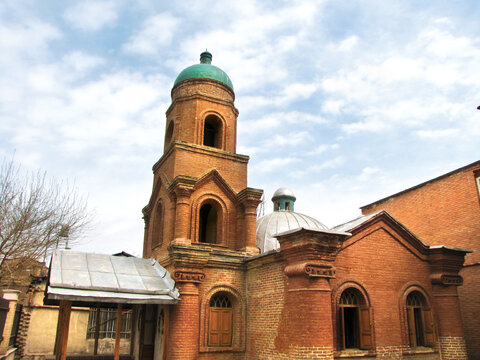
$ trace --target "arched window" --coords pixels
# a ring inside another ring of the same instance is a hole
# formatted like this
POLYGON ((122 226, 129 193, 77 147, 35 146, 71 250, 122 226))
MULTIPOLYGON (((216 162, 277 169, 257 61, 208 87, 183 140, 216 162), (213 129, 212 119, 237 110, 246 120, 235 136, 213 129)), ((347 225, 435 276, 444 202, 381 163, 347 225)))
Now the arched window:
POLYGON ((210 115, 205 118, 204 126, 203 141, 203 145, 212 147, 221 148, 222 146, 222 124, 219 118, 213 115, 210 115))
POLYGON ((434 321, 431 309, 428 306, 425 297, 418 291, 412 291, 407 297, 406 303, 407 307, 407 317, 409 337, 410 346, 414 347, 421 346, 433 346, 435 342, 434 321))
POLYGON ((360 292, 353 288, 347 288, 342 294, 340 299, 339 308, 341 334, 340 335, 342 349, 356 348, 359 349, 371 349, 373 345, 372 338, 372 331, 370 309, 366 304, 365 300, 360 292))
POLYGON ((209 306, 209 319, 208 342, 208 346, 232 346, 233 314, 233 309, 231 301, 229 297, 226 293, 221 292, 216 294, 210 299, 209 306))
POLYGON ((171 142, 173 137, 174 128, 174 124, 173 120, 169 122, 167 129, 165 133, 165 141, 164 148, 166 149, 171 142))
POLYGON ((217 242, 217 212, 215 208, 210 204, 205 204, 200 208, 199 225, 199 242, 207 243, 211 243, 213 244, 217 242))
POLYGON ((163 232, 163 206, 161 202, 158 202, 156 206, 155 212, 152 225, 153 225, 151 248, 153 249, 158 246, 162 244, 163 232))

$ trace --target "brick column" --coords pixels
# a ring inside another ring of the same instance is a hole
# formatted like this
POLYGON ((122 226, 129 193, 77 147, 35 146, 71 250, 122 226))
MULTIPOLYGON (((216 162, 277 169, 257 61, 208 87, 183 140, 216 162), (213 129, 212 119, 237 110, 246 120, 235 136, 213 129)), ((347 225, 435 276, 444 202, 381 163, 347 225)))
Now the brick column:
POLYGON ((285 285, 285 305, 279 330, 275 343, 277 349, 286 354, 291 359, 313 359, 332 360, 334 356, 334 347, 330 279, 335 277, 335 270, 333 262, 342 242, 347 235, 343 233, 334 234, 310 230, 301 229, 277 236, 286 262, 284 272, 287 277, 285 285))
POLYGON ((198 358, 199 350, 199 337, 200 305, 198 285, 205 277, 204 273, 185 270, 176 270, 173 275, 180 293, 180 300, 178 304, 170 307, 170 321, 167 352, 167 360, 194 360, 198 358))
POLYGON ((246 188, 237 195, 238 199, 244 208, 245 237, 244 243, 241 250, 251 253, 258 254, 259 250, 256 245, 256 220, 257 214, 256 210, 261 201, 261 197, 264 191, 260 190, 251 188, 246 188))
POLYGON ((431 265, 431 279, 433 291, 433 305, 438 321, 438 337, 442 360, 466 360, 468 359, 462 323, 458 295, 457 290, 457 286, 462 285, 464 279, 458 274, 463 265, 465 255, 468 251, 443 247, 435 247, 430 250, 429 258, 431 265))
POLYGON ((196 179, 185 176, 177 176, 172 183, 169 188, 170 193, 174 196, 176 202, 175 211, 175 230, 173 244, 177 244, 190 245, 192 239, 189 239, 189 230, 191 209, 190 196, 193 191, 196 179))

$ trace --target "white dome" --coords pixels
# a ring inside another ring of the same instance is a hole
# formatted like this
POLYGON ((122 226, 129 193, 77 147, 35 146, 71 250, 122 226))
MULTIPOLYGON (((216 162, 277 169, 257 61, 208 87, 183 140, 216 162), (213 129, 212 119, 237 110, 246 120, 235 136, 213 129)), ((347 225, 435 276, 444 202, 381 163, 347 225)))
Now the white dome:
POLYGON ((291 198, 296 199, 295 195, 294 194, 290 189, 283 187, 276 190, 272 198, 272 200, 273 200, 280 197, 287 197, 291 198))
POLYGON ((256 237, 256 244, 262 254, 263 253, 273 250, 279 249, 279 244, 274 235, 290 230, 301 228, 313 230, 328 230, 327 227, 315 219, 306 215, 290 211, 275 211, 258 219, 257 218, 256 237))

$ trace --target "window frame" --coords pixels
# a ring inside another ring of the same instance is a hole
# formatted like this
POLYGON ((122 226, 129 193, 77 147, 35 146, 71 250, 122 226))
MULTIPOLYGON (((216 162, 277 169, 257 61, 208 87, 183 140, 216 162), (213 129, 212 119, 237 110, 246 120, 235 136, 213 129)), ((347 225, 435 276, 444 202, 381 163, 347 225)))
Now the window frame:
MULTIPOLYGON (((117 309, 101 308, 99 312, 101 324, 99 330, 99 339, 115 339, 116 331, 116 319, 117 309)), ((120 339, 131 339, 132 331, 133 314, 132 310, 122 310, 122 324, 120 334, 120 339)), ((89 315, 87 325, 86 340, 95 339, 97 312, 97 308, 91 308, 89 311, 89 315)))
POLYGON ((428 347, 433 348, 436 344, 436 340, 435 321, 431 307, 428 302, 426 295, 418 289, 413 289, 405 294, 405 299, 404 299, 406 319, 408 344, 411 348, 422 347, 428 347), (417 296, 418 302, 414 304, 411 300, 413 296, 417 296), (417 333, 421 330, 421 334, 417 333), (420 338, 421 343, 418 342, 420 338), (409 299, 411 302, 409 305, 409 299))
POLYGON ((370 298, 367 291, 361 284, 354 280, 347 280, 337 285, 332 292, 332 303, 334 322, 334 338, 335 350, 337 355, 347 354, 351 354, 350 349, 355 349, 359 354, 375 356, 375 336, 374 311, 371 304, 370 298), (359 325, 358 334, 357 348, 345 348, 344 317, 345 313, 342 308, 350 306, 341 303, 342 296, 347 290, 352 291, 356 294, 358 301, 358 305, 350 304, 358 307, 357 317, 357 321, 359 325))
POLYGON ((209 318, 207 343, 209 347, 232 347, 233 329, 234 325, 233 318, 233 305, 227 293, 221 291, 214 294, 211 298, 209 302, 208 316, 209 318), (228 300, 227 302, 222 302, 221 297, 228 300), (215 306, 220 303, 220 306, 215 306), (213 301, 214 306, 211 305, 213 301))
POLYGON ((355 287, 346 287, 341 292, 339 297, 338 308, 340 331, 339 335, 340 337, 340 350, 352 349, 369 350, 373 349, 373 338, 371 310, 365 298, 364 294, 355 287), (352 346, 347 347, 346 322, 345 312, 347 308, 351 309, 355 309, 354 320, 356 324, 353 330, 353 334, 355 346, 351 347, 352 346), (355 298, 356 303, 342 303, 344 296, 349 293, 355 298))
POLYGON ((231 285, 216 285, 204 294, 201 301, 200 314, 200 342, 199 350, 201 353, 216 352, 244 352, 246 348, 246 304, 239 290, 231 286, 231 285), (209 336, 211 320, 210 315, 210 300, 216 295, 222 293, 227 295, 232 305, 232 327, 231 344, 228 346, 209 346, 209 336))

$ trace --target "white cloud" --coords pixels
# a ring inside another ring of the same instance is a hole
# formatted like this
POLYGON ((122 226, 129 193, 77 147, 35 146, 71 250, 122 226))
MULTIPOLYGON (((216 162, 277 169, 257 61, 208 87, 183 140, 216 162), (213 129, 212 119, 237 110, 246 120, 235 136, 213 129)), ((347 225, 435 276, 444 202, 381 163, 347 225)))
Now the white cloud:
POLYGON ((480 83, 474 79, 480 78, 480 68, 477 63, 480 56, 480 39, 461 35, 449 19, 444 18, 423 25, 417 35, 397 49, 382 48, 379 43, 373 56, 356 46, 355 51, 362 51, 360 56, 351 55, 354 60, 322 80, 321 87, 327 96, 321 108, 323 112, 340 118, 340 128, 349 135, 365 132, 381 133, 409 129, 416 135, 424 138, 431 137, 447 137, 454 134, 451 130, 431 131, 423 128, 432 126, 449 128, 452 121, 459 124, 461 132, 472 132, 472 122, 466 119, 472 116, 466 111, 470 106, 471 99, 460 95, 466 86, 472 94, 480 92, 480 83))
POLYGON ((62 34, 55 26, 35 19, 30 19, 22 23, 13 23, 6 21, 0 21, 0 51, 2 55, 0 58, 0 64, 9 69, 14 68, 19 59, 39 59, 45 54, 49 42, 61 38, 62 34))
POLYGON ((178 19, 168 13, 160 13, 145 20, 140 30, 128 40, 127 44, 124 44, 123 49, 128 52, 141 54, 144 55, 152 55, 157 53, 163 47, 161 46, 169 45, 179 24, 178 19))
POLYGON ((294 163, 298 163, 301 159, 294 157, 279 157, 271 159, 266 159, 254 165, 255 171, 261 173, 265 173, 273 171, 280 171, 285 168, 285 167, 294 163))
POLYGON ((106 61, 105 59, 97 56, 93 56, 80 51, 74 51, 63 56, 62 60, 66 67, 71 70, 75 72, 79 72, 83 73, 105 63, 106 61))
POLYGON ((372 167, 366 166, 368 167, 363 168, 360 175, 358 176, 358 180, 363 181, 370 181, 374 175, 378 175, 381 171, 378 167, 372 167))
POLYGON ((350 51, 358 44, 359 40, 358 36, 354 35, 352 36, 351 36, 342 40, 337 46, 339 51, 350 51))
POLYGON ((64 19, 74 27, 86 31, 97 31, 106 26, 110 26, 114 24, 118 17, 117 10, 117 3, 113 1, 96 1, 88 0, 86 1, 82 1, 67 9, 64 14, 64 19))
POLYGON ((322 154, 332 149, 338 149, 340 145, 336 144, 329 145, 325 144, 321 144, 317 146, 317 147, 310 151, 305 154, 308 155, 317 155, 322 154))
POLYGON ((322 110, 323 112, 332 114, 336 115, 340 114, 342 108, 345 104, 345 102, 346 101, 342 100, 331 99, 326 101, 322 104, 322 110))
POLYGON ((379 119, 371 118, 367 118, 367 119, 360 121, 346 124, 342 124, 341 127, 347 134, 352 134, 360 132, 369 132, 380 133, 392 127, 385 121, 379 119))
POLYGON ((460 133, 459 129, 455 129, 451 128, 452 129, 440 129, 422 130, 416 131, 417 136, 423 139, 442 139, 450 137, 455 137, 460 133))
POLYGON ((327 122, 323 117, 307 113, 296 111, 291 111, 289 112, 276 112, 265 115, 261 118, 239 123, 239 132, 241 133, 252 134, 260 132, 271 132, 274 130, 289 124, 294 124, 299 126, 303 126, 310 123, 313 124, 322 124, 327 122))
POLYGON ((282 134, 277 134, 268 139, 264 144, 264 146, 275 148, 289 146, 294 146, 308 142, 313 140, 313 136, 306 131, 302 131, 298 132, 288 133, 282 134))
POLYGON ((336 157, 328 160, 318 164, 315 164, 309 167, 309 171, 319 172, 320 171, 327 169, 334 169, 339 167, 345 163, 345 158, 342 156, 338 156, 336 157))

